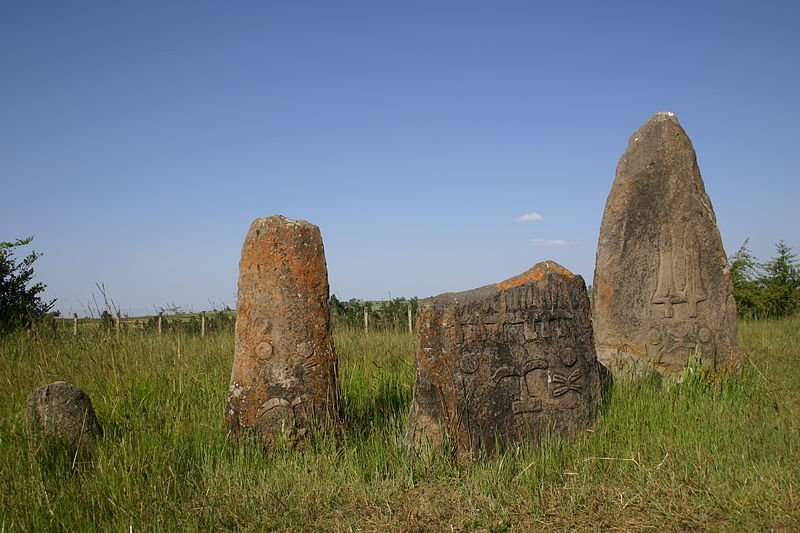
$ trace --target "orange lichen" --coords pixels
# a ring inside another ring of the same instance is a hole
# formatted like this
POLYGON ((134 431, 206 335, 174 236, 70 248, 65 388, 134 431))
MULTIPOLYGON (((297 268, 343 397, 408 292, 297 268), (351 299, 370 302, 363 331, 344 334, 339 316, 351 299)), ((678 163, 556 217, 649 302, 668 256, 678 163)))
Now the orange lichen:
POLYGON ((235 384, 244 384, 244 392, 239 395, 229 393, 226 417, 228 425, 234 435, 241 430, 256 430, 268 446, 285 430, 282 417, 264 418, 264 403, 275 400, 289 402, 292 422, 287 427, 293 439, 302 437, 308 430, 307 421, 313 416, 323 424, 336 422, 339 407, 336 389, 336 359, 330 333, 327 303, 329 291, 326 266, 321 236, 317 228, 309 223, 290 221, 280 216, 255 220, 243 244, 240 265, 236 327, 236 343, 231 380, 235 384))
POLYGON ((500 290, 505 290, 519 286, 531 281, 538 281, 542 279, 545 273, 552 272, 571 277, 574 277, 570 271, 551 261, 547 261, 538 264, 522 274, 499 283, 495 286, 500 290))
POLYGON ((520 275, 497 284, 497 288, 501 290, 506 290, 523 284, 531 280, 538 281, 543 277, 543 271, 533 268, 520 275))

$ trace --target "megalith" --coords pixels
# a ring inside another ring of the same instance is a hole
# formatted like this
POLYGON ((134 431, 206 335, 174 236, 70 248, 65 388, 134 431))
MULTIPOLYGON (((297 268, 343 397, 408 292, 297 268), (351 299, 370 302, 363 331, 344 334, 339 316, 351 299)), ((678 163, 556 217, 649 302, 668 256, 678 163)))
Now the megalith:
POLYGON ((406 441, 412 447, 451 445, 461 456, 493 451, 496 446, 540 437, 546 433, 569 437, 592 423, 600 403, 600 376, 595 354, 589 311, 589 303, 583 279, 550 260, 538 264, 523 274, 500 283, 464 292, 443 294, 421 302, 417 318, 416 380, 406 441))
POLYGON ((311 429, 328 426, 338 421, 337 365, 330 328, 328 307, 329 287, 322 238, 318 227, 308 222, 290 220, 282 216, 255 219, 243 244, 240 266, 235 334, 235 352, 226 412, 227 425, 234 438, 246 433, 258 436, 267 449, 279 441, 298 445, 311 429))
POLYGON ((616 176, 606 203, 600 230, 595 269, 593 322, 598 360, 614 372, 653 368, 664 376, 680 372, 696 353, 715 376, 740 367, 742 356, 737 339, 736 306, 732 292, 732 281, 711 201, 706 193, 692 143, 672 112, 660 112, 651 117, 631 138, 617 166, 616 176))
POLYGON ((37 388, 27 398, 28 418, 34 432, 43 436, 53 438, 71 448, 82 447, 94 444, 103 433, 102 428, 96 416, 90 397, 80 388, 72 384, 62 381, 57 381, 37 388))

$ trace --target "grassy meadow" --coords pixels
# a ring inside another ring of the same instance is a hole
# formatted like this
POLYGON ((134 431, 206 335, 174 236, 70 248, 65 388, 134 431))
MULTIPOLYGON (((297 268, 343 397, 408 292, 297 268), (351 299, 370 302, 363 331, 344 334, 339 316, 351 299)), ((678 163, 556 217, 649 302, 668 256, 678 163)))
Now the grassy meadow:
POLYGON ((234 445, 227 439, 222 416, 233 354, 233 334, 228 332, 199 335, 132 332, 118 336, 98 330, 72 338, 70 330, 36 337, 23 333, 0 338, 0 377, 4 392, 0 398, 0 532, 11 531, 493 531, 698 531, 797 531, 800 525, 800 318, 740 323, 740 336, 746 357, 743 375, 712 386, 696 371, 679 384, 650 380, 616 383, 595 426, 572 443, 551 440, 515 448, 465 465, 442 453, 419 456, 404 449, 402 441, 412 390, 414 339, 410 334, 335 331, 345 423, 341 435, 319 434, 304 452, 282 449, 265 456, 256 444, 234 445), (30 435, 25 412, 26 397, 34 387, 60 379, 75 383, 90 395, 106 433, 97 450, 77 454, 44 445, 30 435))

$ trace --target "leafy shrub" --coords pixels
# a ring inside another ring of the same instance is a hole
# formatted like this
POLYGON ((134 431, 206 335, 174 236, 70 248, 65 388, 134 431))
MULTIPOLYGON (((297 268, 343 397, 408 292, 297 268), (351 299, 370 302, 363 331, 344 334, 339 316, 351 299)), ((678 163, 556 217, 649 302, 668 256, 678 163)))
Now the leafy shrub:
POLYGON ((776 256, 765 263, 759 263, 757 259, 747 247, 748 241, 746 239, 742 246, 729 260, 736 302, 739 316, 744 318, 777 317, 789 316, 800 308, 800 268, 798 268, 797 257, 789 246, 780 240, 776 245, 776 256))
POLYGON ((43 301, 40 296, 46 287, 42 282, 32 283, 34 275, 33 264, 41 255, 33 251, 19 263, 14 256, 14 248, 26 245, 33 241, 33 236, 25 239, 19 239, 14 242, 0 242, 0 333, 6 333, 22 327, 28 327, 45 317, 56 301, 43 301))

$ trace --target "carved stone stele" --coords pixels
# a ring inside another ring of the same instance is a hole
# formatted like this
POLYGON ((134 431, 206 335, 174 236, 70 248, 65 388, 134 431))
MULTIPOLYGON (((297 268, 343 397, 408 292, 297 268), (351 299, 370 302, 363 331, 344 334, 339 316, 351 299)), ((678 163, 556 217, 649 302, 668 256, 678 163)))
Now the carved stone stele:
POLYGON ((240 265, 235 336, 235 352, 226 412, 227 425, 234 438, 245 432, 257 434, 268 448, 281 438, 295 444, 304 438, 314 425, 323 427, 338 420, 338 400, 336 376, 336 361, 330 328, 328 307, 329 289, 323 245, 319 228, 305 221, 293 221, 280 216, 256 219, 252 224, 243 245, 240 265))
POLYGON ((713 373, 718 375, 739 368, 742 358, 737 339, 736 307, 732 292, 732 282, 716 219, 700 173, 692 143, 673 113, 662 112, 654 115, 632 137, 618 165, 614 182, 606 203, 600 231, 594 280, 594 306, 593 321, 598 360, 613 371, 651 367, 665 375, 682 371, 697 348, 713 373))
POLYGON ((569 437, 592 423, 600 403, 600 376, 595 354, 589 314, 589 304, 583 279, 551 261, 546 261, 518 276, 498 284, 458 293, 449 293, 421 301, 418 317, 418 343, 416 357, 416 379, 406 442, 413 447, 452 445, 459 454, 473 455, 482 450, 491 452, 496 446, 541 436, 546 432, 569 437))

